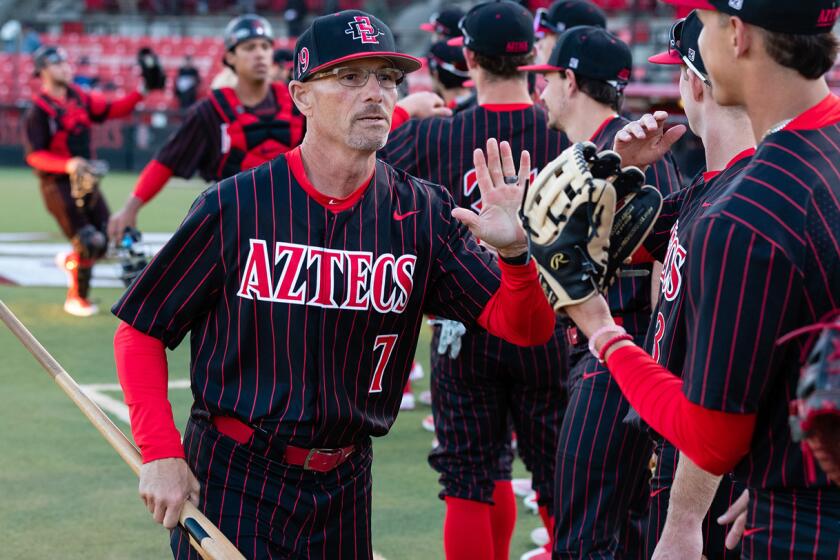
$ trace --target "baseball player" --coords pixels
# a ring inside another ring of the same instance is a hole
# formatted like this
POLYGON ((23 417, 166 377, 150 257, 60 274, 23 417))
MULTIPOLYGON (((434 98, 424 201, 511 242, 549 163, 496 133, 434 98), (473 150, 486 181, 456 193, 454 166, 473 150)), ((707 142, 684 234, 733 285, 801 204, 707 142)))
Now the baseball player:
MULTIPOLYGON (((637 257, 641 261, 644 254, 653 260, 664 261, 674 224, 679 221, 679 228, 688 228, 715 200, 746 168, 755 150, 751 124, 743 107, 723 107, 714 101, 707 71, 699 52, 698 41, 702 25, 695 11, 686 18, 678 21, 671 28, 669 50, 649 58, 651 63, 680 66, 680 88, 682 101, 690 127, 703 140, 707 168, 696 176, 689 187, 665 199, 662 214, 637 257)), ((656 469, 650 484, 650 501, 644 557, 651 557, 662 535, 671 487, 677 466, 678 451, 668 442, 658 439, 656 469)), ((710 510, 703 523, 703 554, 709 560, 741 557, 737 545, 730 550, 725 546, 726 532, 716 521, 743 492, 743 487, 728 475, 723 478, 710 510)), ((649 330, 645 348, 651 349, 652 339, 659 329, 665 329, 672 341, 681 336, 682 299, 668 292, 659 305, 655 327, 649 330)), ((660 343, 657 360, 673 372, 681 372, 684 356, 683 349, 674 344, 664 346, 660 343)), ((632 160, 632 154, 627 154, 634 142, 624 142, 621 147, 627 161, 632 160)), ((638 126, 644 126, 645 119, 626 128, 628 133, 638 126)), ((636 140, 644 150, 645 140, 636 140)), ((663 542, 660 554, 668 542, 669 536, 663 542)))
MULTIPOLYGON (((117 369, 131 416, 132 431, 144 457, 139 491, 156 521, 173 528, 183 501, 191 498, 249 558, 370 558, 371 437, 385 435, 395 420, 425 312, 480 326, 518 344, 545 344, 553 330, 553 314, 544 301, 516 216, 530 168, 528 155, 522 156, 517 174, 508 143, 487 142, 487 162, 479 150, 475 158, 485 202, 480 214, 456 206, 448 191, 377 161, 374 153, 386 143, 399 82, 421 65, 418 59, 395 51, 393 34, 378 18, 353 9, 315 19, 297 43, 295 76, 289 90, 308 127, 302 145, 267 163, 213 185, 198 198, 180 228, 113 308, 122 322, 114 339, 117 369), (175 348, 189 331, 191 347, 191 388, 195 399, 182 446, 166 396, 165 347, 175 348), (477 244, 473 233, 498 251, 498 260, 477 244)), ((182 530, 172 532, 172 548, 177 558, 195 557, 182 530)))
POLYGON ((138 213, 165 185, 172 176, 189 178, 197 171, 204 181, 217 181, 270 160, 299 144, 304 134, 304 120, 294 106, 285 83, 270 81, 273 58, 273 31, 267 20, 257 15, 243 15, 230 21, 224 32, 225 55, 223 64, 234 71, 237 78, 236 86, 212 90, 209 96, 192 107, 179 127, 142 171, 132 193, 122 208, 109 219, 108 230, 112 239, 118 239, 127 227, 136 227, 138 213))
POLYGON ((462 33, 459 27, 459 23, 465 14, 463 10, 456 6, 454 7, 448 7, 438 12, 433 13, 428 21, 420 25, 420 29, 432 35, 433 42, 445 41, 456 37, 460 37, 462 33))
POLYGON ((476 104, 476 98, 472 89, 466 86, 466 82, 470 79, 466 61, 461 47, 447 45, 447 41, 440 41, 432 44, 427 55, 427 63, 432 81, 434 92, 441 97, 446 107, 456 112, 469 108, 476 104))
MULTIPOLYGON (((433 416, 438 443, 429 456, 430 465, 440 474, 441 498, 445 500, 444 547, 448 560, 507 558, 516 514, 515 499, 511 488, 510 433, 509 416, 516 432, 518 451, 533 476, 543 515, 548 518, 553 486, 554 447, 563 409, 566 362, 565 342, 561 331, 547 346, 524 350, 482 330, 468 328, 460 341, 461 351, 437 351, 448 326, 437 323, 433 334, 431 383, 433 416)), ((532 104, 525 77, 516 68, 533 60, 533 19, 528 11, 514 2, 481 3, 466 14, 460 25, 463 37, 450 41, 451 46, 462 46, 470 76, 476 84, 478 105, 446 119, 411 120, 395 131, 381 155, 396 167, 449 188, 458 206, 480 211, 485 203, 477 187, 477 172, 470 153, 491 138, 507 139, 515 150, 527 150, 532 156, 532 174, 552 159, 568 144, 562 134, 549 130, 546 113, 532 104)))
POLYGON ((44 45, 33 53, 35 73, 42 81, 42 88, 33 98, 33 103, 24 116, 26 162, 33 168, 39 179, 42 196, 46 207, 56 220, 63 233, 72 242, 72 252, 60 258, 60 265, 67 273, 69 284, 64 310, 75 316, 86 317, 97 313, 98 307, 88 299, 92 269, 95 260, 103 256, 107 248, 106 228, 109 212, 104 196, 98 187, 98 180, 105 171, 102 165, 92 164, 91 125, 110 119, 128 116, 143 98, 144 83, 141 90, 110 102, 98 93, 84 91, 72 84, 73 73, 65 51, 58 46, 44 45), (71 176, 79 179, 74 189, 71 185, 71 176))
MULTIPOLYGON (((801 342, 776 343, 784 333, 815 323, 838 308, 840 280, 837 255, 840 244, 840 209, 836 165, 840 140, 840 100, 830 92, 824 78, 837 56, 837 40, 831 31, 840 9, 834 0, 782 4, 768 0, 744 2, 674 0, 677 4, 696 7, 703 26, 699 46, 716 101, 723 106, 744 105, 758 149, 747 168, 686 226, 679 220, 672 225, 664 263, 661 305, 681 298, 681 312, 669 316, 677 323, 669 330, 658 311, 649 343, 656 360, 628 340, 610 318, 604 300, 596 296, 566 309, 583 331, 593 337, 594 351, 600 353, 628 400, 646 422, 681 452, 671 492, 660 557, 699 557, 702 547, 702 522, 718 486, 719 475, 732 471, 749 488, 750 502, 742 546, 742 558, 837 558, 840 492, 818 468, 809 474, 801 447, 792 440, 788 419, 788 403, 795 399, 801 342)), ((617 137, 617 147, 633 135, 668 144, 676 135, 664 130, 662 121, 650 122, 617 137)))
MULTIPOLYGON (((647 465, 652 452, 648 437, 643 431, 622 422, 629 408, 619 388, 603 366, 587 351, 587 342, 571 322, 567 322, 570 351, 569 402, 560 432, 556 460, 555 493, 554 556, 561 558, 612 557, 640 557, 644 533, 632 527, 625 531, 631 517, 643 517, 646 501, 647 465)), ((548 83, 541 96, 548 110, 550 125, 564 131, 572 142, 591 141, 600 150, 612 148, 616 133, 630 122, 619 115, 623 89, 629 81, 632 68, 632 58, 629 46, 606 30, 592 26, 577 26, 559 35, 547 63, 521 67, 522 71, 533 71, 545 74, 548 83)), ((641 344, 647 331, 652 311, 651 293, 652 265, 646 264, 627 268, 607 293, 611 315, 641 344)), ((676 192, 683 186, 676 164, 670 154, 647 169, 646 180, 665 195, 676 192)))
POLYGON ((559 36, 568 29, 582 25, 606 28, 606 15, 600 7, 587 0, 555 0, 548 9, 544 8, 537 9, 535 13, 534 26, 536 36, 537 62, 541 64, 547 62, 553 50, 559 36))

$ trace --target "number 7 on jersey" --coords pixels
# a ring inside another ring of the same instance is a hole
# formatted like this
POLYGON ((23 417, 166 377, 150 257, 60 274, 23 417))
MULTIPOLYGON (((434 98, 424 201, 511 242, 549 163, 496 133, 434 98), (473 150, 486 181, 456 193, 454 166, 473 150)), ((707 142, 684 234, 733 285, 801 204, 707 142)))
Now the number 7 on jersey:
POLYGON ((382 378, 385 370, 395 347, 398 335, 394 334, 377 336, 375 340, 373 349, 374 353, 381 347, 382 351, 377 362, 373 377, 370 386, 369 393, 378 393, 382 391, 382 378))

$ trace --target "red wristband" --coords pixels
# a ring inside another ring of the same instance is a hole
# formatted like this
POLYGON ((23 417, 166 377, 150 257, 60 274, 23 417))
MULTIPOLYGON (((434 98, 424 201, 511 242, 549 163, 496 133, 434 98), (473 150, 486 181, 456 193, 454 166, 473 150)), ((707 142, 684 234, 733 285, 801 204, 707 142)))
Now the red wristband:
POLYGON ((599 354, 598 359, 601 364, 605 363, 605 358, 606 354, 610 347, 619 342, 624 341, 632 341, 633 339, 632 335, 626 333, 615 336, 607 341, 602 347, 599 354))

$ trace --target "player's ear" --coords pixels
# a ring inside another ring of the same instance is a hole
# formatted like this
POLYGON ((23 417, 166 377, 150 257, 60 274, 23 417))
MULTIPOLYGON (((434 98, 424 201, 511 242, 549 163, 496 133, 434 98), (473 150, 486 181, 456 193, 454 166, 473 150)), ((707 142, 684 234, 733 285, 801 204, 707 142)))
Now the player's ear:
POLYGON ((308 84, 293 79, 289 84, 289 92, 298 110, 306 117, 311 117, 314 110, 314 94, 308 84))
POLYGON ((693 72, 685 70, 688 80, 690 90, 693 100, 698 103, 702 103, 705 97, 710 94, 710 90, 708 90, 702 80, 693 72))
POLYGON ((232 69, 234 69, 234 63, 236 56, 233 51, 229 51, 225 52, 224 57, 226 64, 232 69))
POLYGON ((466 61, 468 70, 474 70, 478 65, 476 61, 474 52, 467 48, 463 48, 462 50, 466 61))
POLYGON ((734 17, 729 17, 727 38, 728 36, 729 45, 734 55, 734 58, 742 58, 749 50, 753 48, 757 39, 756 34, 763 35, 759 28, 745 24, 740 18, 734 17))
POLYGON ((575 93, 579 91, 579 90, 575 73, 569 69, 564 69, 563 72, 565 78, 566 86, 570 93, 575 93))

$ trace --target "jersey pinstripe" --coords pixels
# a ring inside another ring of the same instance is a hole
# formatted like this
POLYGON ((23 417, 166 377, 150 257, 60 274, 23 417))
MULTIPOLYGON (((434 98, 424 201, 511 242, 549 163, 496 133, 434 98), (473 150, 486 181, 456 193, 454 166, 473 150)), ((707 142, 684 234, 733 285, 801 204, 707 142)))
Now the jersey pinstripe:
POLYGON ((450 217, 454 200, 440 187, 413 178, 381 162, 358 202, 335 213, 314 198, 302 167, 289 162, 295 151, 211 187, 198 198, 181 227, 114 307, 113 312, 130 325, 175 347, 189 331, 191 346, 191 385, 196 407, 216 415, 233 415, 266 429, 278 441, 304 447, 339 447, 386 433, 394 421, 411 364, 424 311, 472 324, 501 282, 493 257, 478 245, 466 229, 450 217))

